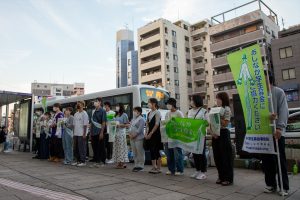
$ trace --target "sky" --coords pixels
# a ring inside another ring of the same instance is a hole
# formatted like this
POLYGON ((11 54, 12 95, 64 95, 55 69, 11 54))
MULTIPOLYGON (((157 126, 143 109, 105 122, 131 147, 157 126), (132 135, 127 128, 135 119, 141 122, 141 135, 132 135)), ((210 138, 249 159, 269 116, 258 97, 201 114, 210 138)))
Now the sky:
MULTIPOLYGON (((133 30, 136 38, 137 29, 158 18, 165 18, 171 21, 182 19, 192 24, 203 19, 208 18, 242 4, 251 0, 131 0, 0 0, 0 90, 23 92, 30 92, 31 81, 57 83, 65 83, 84 82, 88 93, 115 88, 116 54, 116 31, 126 27, 133 30)), ((284 19, 285 28, 300 23, 300 0, 263 0, 277 15, 282 29, 281 19, 284 19)), ((231 17, 240 15, 236 11, 231 17)), ((248 11, 253 11, 251 5, 248 11)))

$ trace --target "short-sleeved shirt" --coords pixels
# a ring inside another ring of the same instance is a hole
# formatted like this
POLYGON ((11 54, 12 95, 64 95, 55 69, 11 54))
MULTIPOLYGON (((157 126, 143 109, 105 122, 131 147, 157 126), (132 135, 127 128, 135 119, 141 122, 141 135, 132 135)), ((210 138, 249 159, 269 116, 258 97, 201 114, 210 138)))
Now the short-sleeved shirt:
POLYGON ((199 119, 206 120, 208 119, 207 114, 207 113, 206 109, 202 108, 199 108, 195 109, 193 108, 189 110, 188 113, 188 118, 195 119, 199 119))
POLYGON ((87 126, 89 124, 89 120, 88 115, 85 110, 81 112, 76 112, 74 116, 74 136, 83 136, 84 130, 84 126, 87 126))
POLYGON ((126 113, 123 113, 120 117, 118 114, 115 118, 115 121, 117 121, 121 124, 128 124, 129 122, 129 121, 128 117, 126 113))
POLYGON ((182 112, 178 110, 174 111, 176 112, 172 112, 170 111, 166 114, 165 119, 167 121, 174 117, 183 118, 184 116, 182 112))
POLYGON ((97 127, 96 126, 93 122, 97 123, 101 125, 102 123, 107 121, 106 111, 102 108, 97 109, 99 110, 94 110, 92 115, 91 124, 91 134, 92 136, 99 135, 102 127, 101 128, 97 127))
MULTIPOLYGON (((52 121, 52 122, 57 124, 57 122, 58 122, 60 118, 64 118, 64 114, 61 112, 60 112, 56 114, 55 115, 52 121)), ((54 135, 55 137, 57 130, 57 126, 55 127, 53 127, 51 132, 53 137, 54 135)))

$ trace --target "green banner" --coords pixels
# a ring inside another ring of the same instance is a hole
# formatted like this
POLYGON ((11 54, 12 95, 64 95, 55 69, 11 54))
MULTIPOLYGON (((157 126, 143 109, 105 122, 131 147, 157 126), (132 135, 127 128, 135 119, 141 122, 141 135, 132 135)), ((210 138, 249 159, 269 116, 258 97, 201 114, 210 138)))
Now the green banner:
POLYGON ((41 102, 42 102, 42 106, 44 110, 44 112, 47 112, 47 97, 43 96, 41 102))
POLYGON ((229 54, 227 58, 229 64, 235 81, 240 98, 242 104, 246 127, 246 135, 243 148, 245 151, 259 153, 274 153, 274 148, 272 138, 272 129, 270 126, 270 114, 269 110, 268 93, 261 56, 259 44, 254 45, 236 52, 229 54))
POLYGON ((208 126, 208 122, 205 120, 194 119, 182 118, 172 118, 166 125, 166 134, 168 138, 169 149, 170 148, 179 147, 184 149, 185 151, 200 154, 202 154, 204 145, 204 142, 206 134, 206 127, 208 126))

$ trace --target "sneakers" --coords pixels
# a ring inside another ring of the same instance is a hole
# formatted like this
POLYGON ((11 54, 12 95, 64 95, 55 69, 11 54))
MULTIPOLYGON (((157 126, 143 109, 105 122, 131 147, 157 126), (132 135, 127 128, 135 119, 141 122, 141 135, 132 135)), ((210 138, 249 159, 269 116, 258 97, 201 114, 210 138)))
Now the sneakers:
POLYGON ((86 163, 80 162, 82 163, 78 163, 77 166, 77 167, 81 167, 86 166, 86 163))
POLYGON ((270 186, 266 186, 264 189, 264 193, 272 193, 276 192, 276 188, 270 186))
POLYGON ((167 175, 172 175, 172 172, 171 171, 167 171, 166 174, 167 175))
POLYGON ((277 193, 281 196, 288 196, 289 195, 288 190, 282 190, 284 191, 280 191, 277 193))
POLYGON ((143 168, 139 167, 135 167, 135 169, 134 167, 132 171, 134 172, 138 172, 143 170, 143 168))
POLYGON ((200 172, 199 171, 195 171, 194 173, 189 176, 192 178, 196 178, 200 172))
POLYGON ((80 163, 76 162, 71 163, 72 166, 76 166, 80 163))
POLYGON ((112 159, 108 160, 105 162, 108 164, 113 164, 114 162, 114 160, 112 159))
POLYGON ((71 162, 65 161, 62 163, 65 165, 71 165, 71 162))
POLYGON ((198 180, 203 180, 207 178, 205 174, 201 172, 196 176, 197 181, 198 180))
POLYGON ((182 172, 175 172, 175 176, 181 176, 185 173, 182 172))

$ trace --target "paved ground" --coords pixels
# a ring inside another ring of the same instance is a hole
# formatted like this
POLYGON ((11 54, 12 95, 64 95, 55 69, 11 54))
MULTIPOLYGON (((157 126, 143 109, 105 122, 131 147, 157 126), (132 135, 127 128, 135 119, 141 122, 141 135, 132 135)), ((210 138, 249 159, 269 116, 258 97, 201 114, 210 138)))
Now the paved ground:
MULTIPOLYGON (((31 159, 32 154, 28 153, 14 152, 10 154, 0 154, 0 200, 15 200, 64 199, 83 200, 87 199, 124 200, 139 200, 143 199, 160 200, 177 200, 181 199, 190 200, 215 199, 225 199, 229 200, 246 199, 276 200, 282 198, 275 194, 263 194, 264 185, 263 174, 258 171, 239 169, 235 169, 235 184, 232 186, 224 187, 215 184, 216 176, 216 168, 208 168, 208 179, 204 181, 199 181, 191 179, 187 176, 192 172, 192 169, 186 169, 185 176, 179 177, 173 177, 162 174, 158 175, 151 175, 146 172, 134 173, 129 170, 133 167, 129 165, 129 169, 122 170, 114 169, 110 166, 106 166, 101 168, 93 168, 87 167, 81 168, 43 161, 31 159)), ((291 194, 288 198, 290 200, 300 200, 300 175, 296 176, 290 176, 291 194)))

